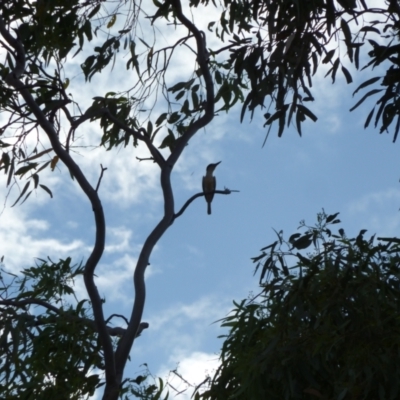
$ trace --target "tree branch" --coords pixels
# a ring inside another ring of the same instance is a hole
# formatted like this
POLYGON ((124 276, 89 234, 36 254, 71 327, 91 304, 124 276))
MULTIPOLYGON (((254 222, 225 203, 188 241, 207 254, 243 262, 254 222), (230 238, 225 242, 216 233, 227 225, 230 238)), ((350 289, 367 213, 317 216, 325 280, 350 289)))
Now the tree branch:
POLYGON ((105 168, 101 165, 103 164, 100 164, 101 168, 101 173, 95 190, 97 193, 103 176, 105 170, 107 170, 107 168, 105 168))
POLYGON ((112 115, 108 109, 105 109, 103 112, 110 120, 122 130, 126 132, 139 140, 144 142, 148 148, 155 162, 162 168, 165 164, 165 159, 155 146, 154 146, 146 132, 142 127, 137 131, 131 128, 112 115))
POLYGON ((227 189, 221 190, 216 190, 211 192, 203 193, 205 192, 198 193, 194 195, 187 200, 179 211, 174 216, 174 220, 182 215, 186 209, 196 198, 201 197, 202 197, 207 194, 220 194, 227 195, 232 193, 233 192, 240 192, 237 190, 232 190, 225 188, 227 189))
MULTIPOLYGON (((70 312, 66 312, 42 300, 38 299, 28 299, 20 300, 9 299, 5 300, 0 300, 0 306, 10 306, 19 308, 23 308, 28 305, 39 305, 55 313, 60 317, 73 321, 81 322, 91 327, 94 331, 98 332, 97 325, 95 321, 89 318, 84 318, 74 315, 70 312)), ((121 337, 125 333, 126 329, 119 327, 111 327, 106 324, 106 328, 110 336, 116 336, 121 337)), ((42 321, 40 316, 30 315, 29 313, 30 318, 35 319, 35 326, 45 325, 45 324, 49 323, 48 319, 42 321)), ((136 337, 140 336, 143 330, 149 328, 149 323, 145 322, 141 322, 136 337)), ((122 316, 121 317, 126 320, 126 318, 122 316)))
POLYGON ((64 149, 59 141, 57 134, 53 126, 48 120, 32 96, 29 90, 24 87, 25 86, 20 79, 25 70, 25 51, 20 40, 13 37, 7 29, 2 17, 0 15, 0 33, 11 47, 15 50, 15 66, 5 79, 5 82, 19 92, 24 99, 27 105, 35 116, 40 126, 47 135, 55 152, 59 158, 68 168, 72 176, 74 176, 79 185, 90 201, 94 213, 96 228, 95 242, 91 253, 86 263, 84 273, 84 280, 86 288, 92 304, 94 316, 100 340, 103 346, 106 369, 106 382, 112 385, 116 385, 116 377, 113 348, 104 319, 102 305, 102 301, 94 281, 94 271, 104 251, 105 237, 105 220, 102 205, 98 194, 90 184, 79 167, 71 157, 66 149, 64 149))
POLYGON ((175 164, 189 141, 197 131, 210 123, 214 116, 214 91, 213 82, 208 64, 208 54, 206 50, 205 35, 190 21, 183 15, 180 0, 170 0, 177 18, 190 32, 195 37, 197 48, 197 60, 205 83, 206 97, 204 115, 190 125, 185 133, 176 141, 176 145, 167 160, 161 166, 161 176, 160 178, 164 201, 164 216, 147 238, 140 253, 134 274, 135 299, 130 321, 126 332, 119 343, 116 353, 116 365, 117 375, 122 377, 125 365, 135 338, 142 316, 145 304, 146 290, 144 278, 145 272, 148 265, 150 256, 155 245, 169 227, 174 221, 174 198, 170 179, 172 170, 175 164))

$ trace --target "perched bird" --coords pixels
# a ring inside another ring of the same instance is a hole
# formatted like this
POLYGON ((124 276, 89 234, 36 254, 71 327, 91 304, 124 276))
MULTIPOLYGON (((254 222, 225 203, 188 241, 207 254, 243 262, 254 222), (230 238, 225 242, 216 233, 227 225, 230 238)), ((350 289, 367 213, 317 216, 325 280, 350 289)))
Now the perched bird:
POLYGON ((211 213, 211 203, 213 199, 214 195, 214 192, 216 188, 216 179, 213 175, 213 173, 215 169, 221 162, 220 160, 220 162, 209 164, 206 169, 206 174, 203 178, 202 181, 202 185, 203 191, 205 195, 205 199, 208 204, 208 207, 207 212, 209 216, 211 213))

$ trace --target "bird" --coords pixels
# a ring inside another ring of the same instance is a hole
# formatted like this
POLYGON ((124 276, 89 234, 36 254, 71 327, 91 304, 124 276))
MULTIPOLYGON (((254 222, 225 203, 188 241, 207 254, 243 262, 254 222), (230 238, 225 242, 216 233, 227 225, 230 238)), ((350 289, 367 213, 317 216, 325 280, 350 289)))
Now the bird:
POLYGON ((221 162, 222 161, 215 163, 213 163, 209 164, 206 169, 206 174, 207 175, 203 176, 202 182, 202 186, 205 199, 208 205, 207 212, 209 216, 211 213, 211 203, 213 199, 214 195, 214 192, 216 188, 216 179, 213 175, 213 173, 215 169, 221 162))

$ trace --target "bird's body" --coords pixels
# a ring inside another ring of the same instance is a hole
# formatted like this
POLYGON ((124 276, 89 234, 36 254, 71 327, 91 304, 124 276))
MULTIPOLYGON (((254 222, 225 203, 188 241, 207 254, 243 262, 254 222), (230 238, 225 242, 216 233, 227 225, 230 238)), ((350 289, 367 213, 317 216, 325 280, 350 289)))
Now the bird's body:
POLYGON ((211 203, 213 199, 214 195, 214 192, 216 188, 216 179, 213 175, 213 173, 215 169, 220 162, 216 163, 207 165, 206 174, 202 180, 202 186, 204 194, 208 206, 207 208, 207 212, 209 216, 211 213, 211 203))

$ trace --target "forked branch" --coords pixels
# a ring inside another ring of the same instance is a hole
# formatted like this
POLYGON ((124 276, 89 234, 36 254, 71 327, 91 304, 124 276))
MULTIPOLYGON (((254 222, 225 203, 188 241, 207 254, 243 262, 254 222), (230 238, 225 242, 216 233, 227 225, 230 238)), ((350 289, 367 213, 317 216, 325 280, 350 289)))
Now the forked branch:
POLYGON ((173 11, 178 21, 184 25, 195 39, 196 43, 197 59, 205 85, 206 93, 206 98, 204 110, 204 114, 190 125, 182 136, 176 141, 176 145, 165 163, 161 166, 161 186, 163 194, 164 204, 164 216, 150 234, 144 244, 137 263, 134 274, 135 299, 130 321, 127 331, 119 343, 116 353, 116 367, 118 376, 122 378, 123 371, 137 331, 141 320, 144 308, 146 291, 144 277, 146 269, 149 264, 150 256, 155 245, 174 221, 175 217, 174 210, 174 198, 171 183, 171 173, 173 168, 189 141, 198 130, 210 123, 214 116, 214 91, 213 82, 209 68, 208 61, 208 54, 206 48, 205 35, 183 14, 180 0, 171 0, 173 11))

